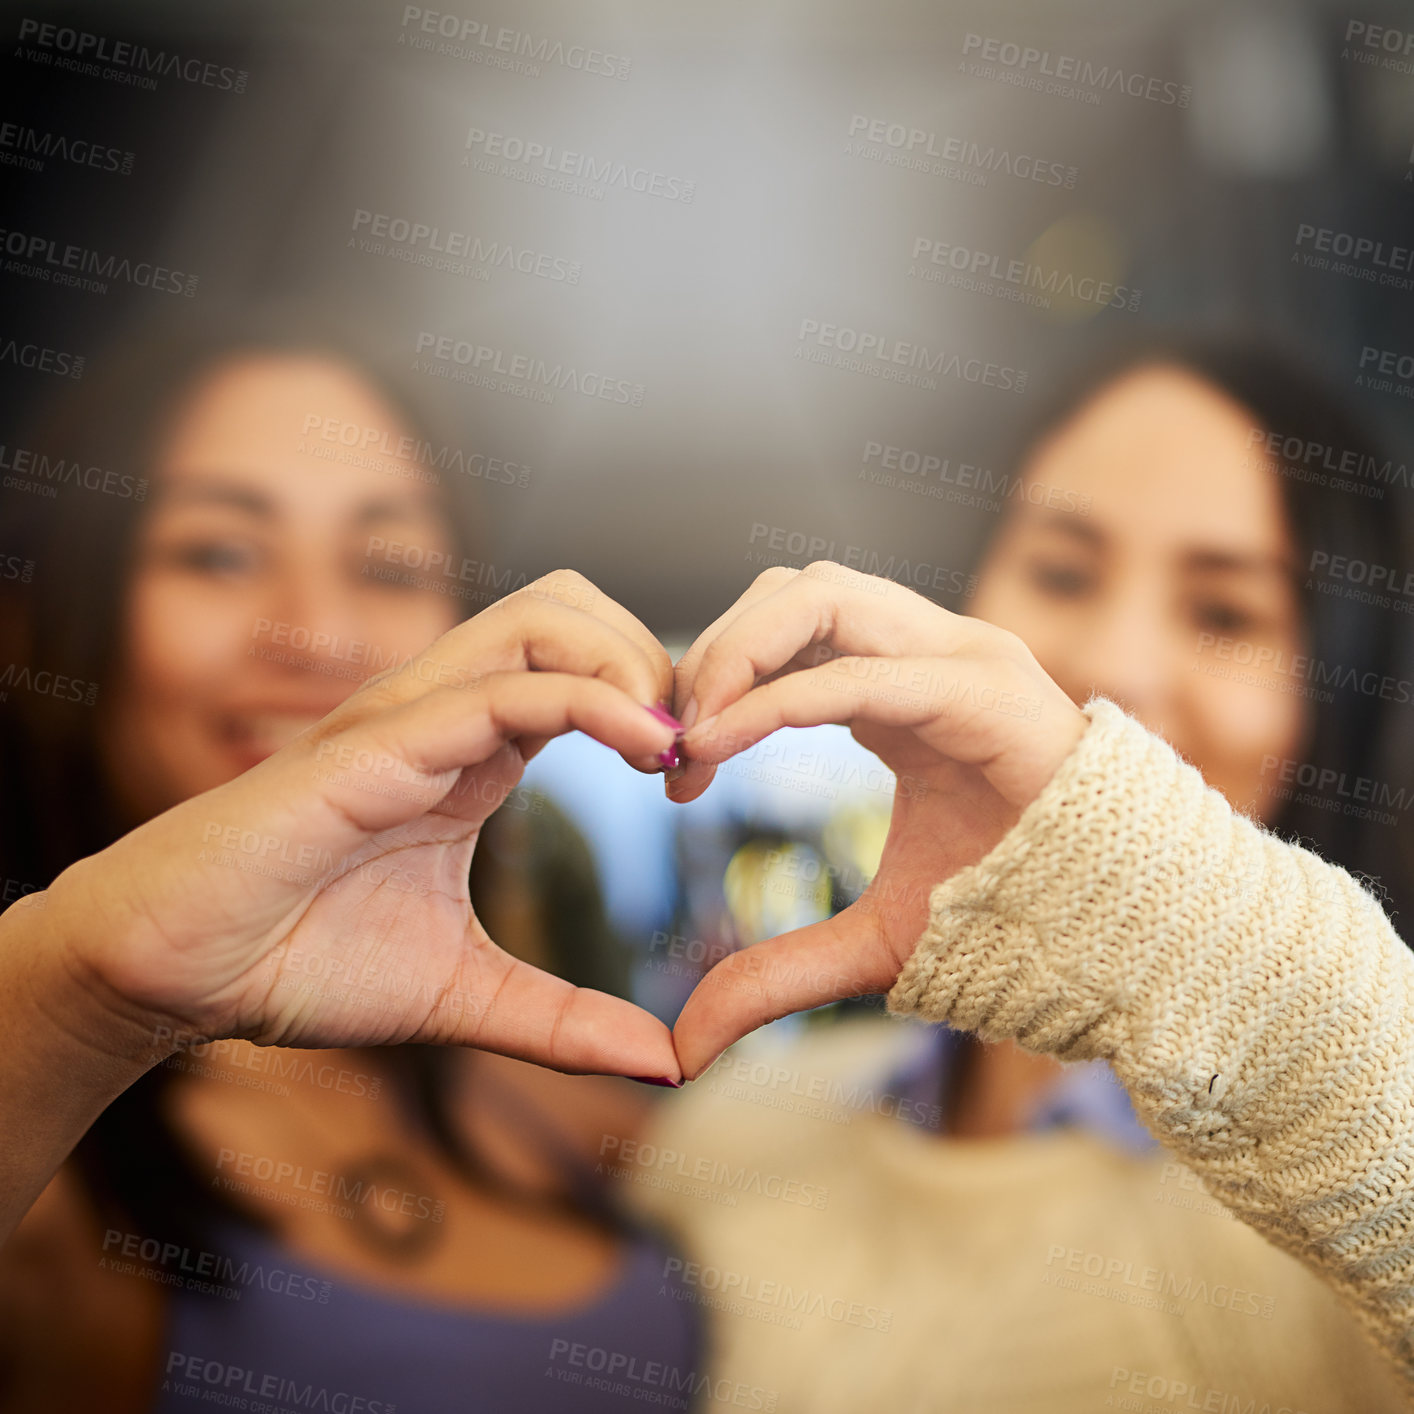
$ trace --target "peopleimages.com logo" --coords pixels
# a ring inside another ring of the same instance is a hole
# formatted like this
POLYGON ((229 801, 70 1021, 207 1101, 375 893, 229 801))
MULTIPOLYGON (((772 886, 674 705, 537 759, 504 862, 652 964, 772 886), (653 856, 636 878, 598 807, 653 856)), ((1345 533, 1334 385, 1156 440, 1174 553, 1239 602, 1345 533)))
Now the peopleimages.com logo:
POLYGON ((120 80, 147 90, 156 89, 156 76, 166 77, 201 86, 243 94, 249 77, 247 71, 173 51, 150 48, 146 45, 27 17, 21 20, 17 37, 22 44, 15 57, 38 59, 94 77, 120 80), (26 53, 26 44, 33 47, 26 53))

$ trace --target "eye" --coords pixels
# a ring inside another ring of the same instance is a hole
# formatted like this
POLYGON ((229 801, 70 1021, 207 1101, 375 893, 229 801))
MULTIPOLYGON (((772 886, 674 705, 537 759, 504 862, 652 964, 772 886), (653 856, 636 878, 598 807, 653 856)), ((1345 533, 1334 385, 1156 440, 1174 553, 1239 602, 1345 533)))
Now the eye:
POLYGON ((1029 567, 1030 577, 1035 588, 1051 597, 1068 599, 1079 598, 1094 588, 1094 577, 1090 572, 1077 565, 1053 561, 1034 560, 1029 567))
POLYGON ((1206 600, 1195 603, 1192 613, 1195 624, 1201 629, 1221 632, 1230 636, 1250 631, 1259 626, 1260 620, 1249 611, 1231 603, 1215 600, 1206 600))
POLYGON ((183 542, 169 547, 162 557, 178 567, 195 573, 219 577, 228 577, 252 571, 258 567, 261 558, 258 550, 248 543, 226 539, 202 539, 183 542))

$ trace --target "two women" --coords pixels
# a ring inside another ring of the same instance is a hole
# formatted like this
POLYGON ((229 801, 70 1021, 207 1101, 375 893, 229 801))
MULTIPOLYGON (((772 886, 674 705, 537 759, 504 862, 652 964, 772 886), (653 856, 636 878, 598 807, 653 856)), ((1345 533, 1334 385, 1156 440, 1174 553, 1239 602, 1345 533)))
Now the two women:
MULTIPOLYGON (((155 494, 120 556, 110 642, 120 689, 92 751, 93 779, 125 813, 120 836, 97 842, 0 921, 11 1007, 3 1073, 5 1123, 33 1140, 4 1160, 7 1226, 45 1192, 29 1223, 40 1247, 83 1221, 85 1197, 51 1176, 83 1133, 184 1037, 234 1037, 268 1046, 339 1048, 354 1067, 374 1048, 424 1042, 470 1046, 504 1083, 501 1105, 359 1108, 331 1097, 273 1121, 269 1104, 235 1105, 236 1087, 173 1096, 161 1139, 198 1173, 347 1171, 381 1132, 424 1179, 388 1183, 410 1199, 442 1195, 446 1239, 427 1248, 393 1228, 378 1258, 359 1248, 347 1219, 282 1203, 278 1183, 253 1203, 284 1255, 345 1278, 362 1304, 303 1323, 299 1352, 272 1345, 275 1321, 192 1321, 213 1342, 234 1331, 227 1367, 259 1351, 307 1380, 342 1370, 421 1408, 466 1407, 465 1372, 496 1368, 546 1407, 589 1407, 590 1385, 550 1374, 556 1351, 612 1349, 678 1372, 680 1392, 710 1399, 690 1303, 656 1300, 673 1260, 639 1224, 595 1213, 582 1159, 623 1117, 617 1094, 594 1114, 498 1057, 677 1084, 765 1019, 848 995, 889 990, 893 1006, 1065 1057, 1109 1059, 1149 1124, 1259 1230, 1317 1266, 1350 1297, 1398 1360, 1405 1320, 1388 1215, 1399 1208, 1408 1119, 1377 1100, 1414 1065, 1404 1012, 1414 966, 1374 901, 1339 870, 1258 830, 1231 808, 1259 759, 1304 748, 1306 725, 1253 696, 1259 729, 1212 740, 1230 805, 1112 700, 1080 701, 1096 685, 1017 629, 1016 592, 1077 577, 1036 570, 1037 545, 992 585, 1000 627, 834 566, 766 573, 674 666, 643 624, 570 571, 551 576, 461 622, 434 589, 365 576, 369 544, 391 532, 452 554, 453 521, 411 477, 299 463, 297 424, 314 412, 385 426, 405 415, 337 360, 247 355, 211 365, 149 446, 155 494), (479 832, 546 739, 586 730, 640 770, 670 769, 670 794, 690 800, 717 763, 782 726, 840 721, 915 789, 899 794, 880 872, 863 900, 833 920, 719 964, 671 1033, 624 1001, 556 979, 497 947, 472 908, 466 885, 479 832), (253 692, 233 649, 262 621, 303 625, 326 642, 378 642, 394 666, 341 701, 301 658, 253 692), (477 1299, 526 1318, 470 1341, 477 1299), (467 1164, 466 1126, 495 1162, 467 1164), (409 1330, 428 1343, 400 1355, 409 1330)), ((1289 530, 1269 477, 1245 487, 1235 526, 1262 544, 1200 543, 1193 600, 1269 595, 1267 633, 1303 633, 1286 574, 1264 575, 1289 530)), ((171 1329, 150 1301, 124 1313, 127 1408, 150 1408, 171 1329)), ((1148 530, 1174 534, 1173 557, 1119 536, 1121 562, 1179 569, 1178 497, 1148 530)), ((1013 1066, 974 1122, 1003 1124, 1030 1082, 1013 1066)), ((1161 626, 1166 599, 1118 593, 1110 609, 1161 626)), ((1230 446, 1232 405, 1176 418, 1230 446)), ((1109 689, 1139 717, 1154 713, 1132 686, 1109 689)), ((1176 707, 1155 726, 1213 725, 1176 707)), ((1025 525, 1009 523, 997 548, 1027 546, 1025 525)))

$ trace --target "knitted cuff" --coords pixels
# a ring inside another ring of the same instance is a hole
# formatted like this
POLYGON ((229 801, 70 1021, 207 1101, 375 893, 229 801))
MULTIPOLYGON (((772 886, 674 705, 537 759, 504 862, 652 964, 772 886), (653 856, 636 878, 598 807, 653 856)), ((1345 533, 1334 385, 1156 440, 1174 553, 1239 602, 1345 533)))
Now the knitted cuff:
MULTIPOLYGON (((1106 699, 1096 697, 1084 709, 1091 724, 1045 788, 990 854, 931 891, 929 924, 888 995, 889 1010, 975 1031, 988 1041, 1015 1038, 1028 1047, 1073 1060, 1112 1056, 1129 1041, 1136 1010, 1153 1011, 1151 988, 1184 971, 1182 952, 1195 943, 1212 943, 1213 925, 1242 912, 1271 863, 1268 851, 1292 852, 1235 813, 1170 746, 1106 699)), ((1187 1042, 1191 1042, 1191 1016, 1182 1017, 1187 1042)))
POLYGON ((1397 1363, 1414 1394, 1414 1010, 1414 960, 1373 896, 1345 871, 1277 838, 1237 812, 1167 745, 1104 698, 1086 705, 1091 724, 1056 774, 989 855, 932 890, 929 923, 888 996, 888 1007, 1073 1060, 1101 1057, 1109 1061, 1147 1127, 1197 1171, 1209 1191, 1269 1239, 1323 1274, 1397 1363))

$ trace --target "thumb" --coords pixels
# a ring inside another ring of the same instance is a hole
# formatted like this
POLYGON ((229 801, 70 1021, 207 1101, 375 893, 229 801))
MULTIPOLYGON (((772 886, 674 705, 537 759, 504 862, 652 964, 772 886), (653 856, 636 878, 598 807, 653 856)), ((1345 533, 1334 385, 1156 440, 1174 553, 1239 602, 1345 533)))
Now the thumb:
POLYGON ((672 1033, 683 1077, 696 1080, 729 1045, 771 1020, 845 998, 887 991, 896 979, 901 963, 884 938, 878 915, 860 900, 831 918, 772 938, 727 956, 702 978, 685 1004, 672 1033))

